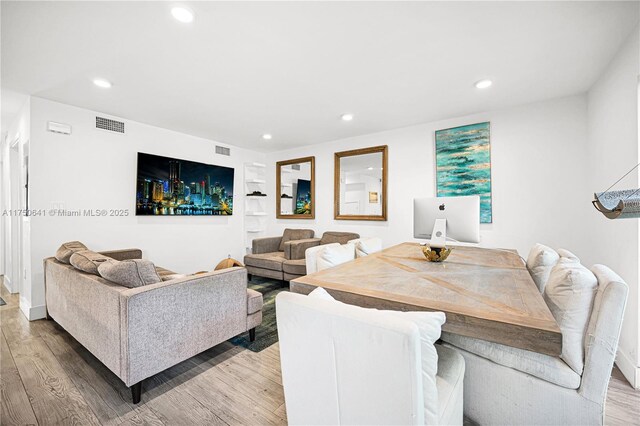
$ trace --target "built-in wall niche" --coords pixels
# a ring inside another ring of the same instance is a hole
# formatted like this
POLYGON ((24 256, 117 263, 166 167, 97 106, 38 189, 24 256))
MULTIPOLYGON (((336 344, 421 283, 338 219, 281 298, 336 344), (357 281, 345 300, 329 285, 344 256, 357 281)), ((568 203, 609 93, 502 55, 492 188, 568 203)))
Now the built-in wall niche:
POLYGON ((334 217, 338 220, 368 220, 383 221, 387 220, 387 146, 381 146, 354 150, 335 153, 334 196, 334 217))
POLYGON ((315 157, 301 158, 277 162, 276 167, 276 214, 277 218, 286 219, 311 219, 315 218, 315 157))

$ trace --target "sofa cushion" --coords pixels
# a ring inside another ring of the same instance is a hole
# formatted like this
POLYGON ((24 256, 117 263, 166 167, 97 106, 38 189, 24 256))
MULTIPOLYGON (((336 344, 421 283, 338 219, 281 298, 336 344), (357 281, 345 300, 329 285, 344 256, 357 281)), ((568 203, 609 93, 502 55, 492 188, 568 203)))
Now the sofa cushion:
POLYGON ((250 254, 246 255, 244 259, 245 265, 259 268, 272 270, 277 271, 282 271, 282 265, 285 260, 284 252, 271 252, 273 253, 250 254))
POLYGON ((163 282, 178 279, 185 278, 189 275, 176 273, 174 274, 168 274, 161 276, 160 277, 163 282))
POLYGON ((307 295, 310 297, 331 301, 335 301, 335 298, 328 293, 323 287, 317 287, 307 295))
POLYGON ((282 238, 279 247, 279 251, 284 252, 285 248, 285 243, 289 241, 307 239, 314 237, 314 231, 310 229, 292 229, 288 228, 284 230, 282 238))
POLYGON ((579 263, 580 259, 573 253, 568 250, 562 248, 557 250, 558 254, 561 258, 565 258, 579 263))
POLYGON ((173 271, 169 270, 165 268, 154 265, 156 272, 161 278, 168 276, 177 274, 173 271))
POLYGON ((259 292, 255 290, 251 289, 247 289, 247 311, 248 315, 253 314, 257 312, 262 310, 263 304, 263 295, 259 292))
POLYGON ((70 258, 70 264, 81 271, 99 276, 98 267, 102 262, 115 262, 115 260, 107 256, 88 250, 81 250, 73 253, 70 258))
POLYGON ((283 262, 283 271, 291 275, 300 275, 298 276, 306 275, 306 263, 305 259, 300 259, 296 260, 287 260, 283 262))
POLYGON ((354 244, 355 248, 356 258, 364 257, 382 250, 382 239, 375 237, 371 237, 369 238, 360 238, 347 242, 350 244, 354 244))
POLYGON ((459 424, 461 415, 463 411, 463 387, 465 367, 465 361, 461 354, 455 349, 437 344, 435 346, 438 356, 438 366, 437 370, 436 383, 438 394, 438 425, 446 425, 459 424))
MULTIPOLYGON (((381 310, 353 306, 354 309, 363 309, 369 311, 378 311, 380 314, 398 318, 414 323, 417 327, 420 335, 420 339, 423 392, 425 415, 425 424, 437 424, 439 416, 436 407, 438 407, 438 396, 436 378, 438 371, 438 354, 434 344, 441 337, 441 327, 445 322, 446 318, 444 312, 408 312, 381 310)), ((309 297, 333 301, 336 303, 343 303, 336 300, 325 290, 319 287, 310 293, 309 297)))
POLYGON ((318 271, 317 265, 317 261, 319 253, 328 247, 337 246, 340 244, 336 243, 332 243, 325 245, 320 245, 308 248, 305 252, 306 274, 310 274, 314 273, 318 271))
POLYGON ((345 244, 343 245, 334 245, 325 247, 324 249, 318 252, 316 260, 316 265, 318 272, 350 261, 355 259, 355 246, 352 244, 345 244))
POLYGON ((356 239, 360 237, 358 233, 342 232, 337 232, 329 231, 324 233, 321 239, 320 243, 321 245, 328 244, 332 243, 345 244, 352 240, 356 239))
POLYGON ((578 389, 581 383, 581 377, 560 358, 482 340, 444 332, 442 332, 442 340, 454 346, 489 360, 497 364, 514 369, 568 389, 578 389))
POLYGON ((70 258, 73 253, 79 251, 83 250, 87 250, 87 247, 82 243, 78 241, 67 242, 62 244, 58 249, 55 254, 55 258, 59 261, 66 264, 70 264, 70 258))
POLYGON ((544 245, 537 243, 531 249, 527 258, 526 265, 531 276, 540 291, 543 292, 551 271, 559 259, 560 257, 556 251, 544 245))
POLYGON ((544 299, 560 328, 562 333, 562 351, 561 358, 577 373, 581 376, 584 365, 584 340, 598 284, 595 275, 576 260, 566 257, 561 257, 557 264, 552 270, 544 292, 544 299))
POLYGON ((99 273, 102 278, 123 286, 131 288, 154 284, 162 281, 151 261, 140 259, 131 259, 133 260, 116 261, 99 264, 98 269, 99 273))

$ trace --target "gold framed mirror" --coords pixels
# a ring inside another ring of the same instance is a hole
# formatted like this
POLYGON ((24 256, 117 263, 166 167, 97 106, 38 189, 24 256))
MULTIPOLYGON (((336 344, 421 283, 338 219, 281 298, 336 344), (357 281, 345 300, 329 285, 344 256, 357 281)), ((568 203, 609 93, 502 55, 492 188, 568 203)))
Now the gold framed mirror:
POLYGON ((315 157, 306 157, 295 159, 276 162, 276 217, 280 219, 315 219, 315 157))
POLYGON ((334 186, 334 216, 336 220, 360 220, 387 221, 387 157, 388 147, 385 145, 368 148, 339 152, 335 153, 334 186))

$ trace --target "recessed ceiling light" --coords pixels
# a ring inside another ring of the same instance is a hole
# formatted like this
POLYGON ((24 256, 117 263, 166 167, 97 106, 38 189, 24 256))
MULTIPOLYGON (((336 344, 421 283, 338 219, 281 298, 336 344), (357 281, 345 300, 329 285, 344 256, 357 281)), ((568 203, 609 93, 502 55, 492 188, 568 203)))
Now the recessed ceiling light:
POLYGON ((370 167, 366 170, 373 170, 373 167, 370 167))
POLYGON ((93 80, 93 83, 97 86, 103 88, 108 88, 112 87, 112 83, 107 80, 99 78, 97 78, 93 80))
POLYGON ((483 80, 481 80, 475 83, 475 87, 479 89, 484 89, 489 87, 492 85, 492 81, 487 79, 483 80))
POLYGON ((352 121, 354 117, 353 114, 346 113, 341 116, 341 119, 344 121, 352 121))
POLYGON ((270 140, 272 139, 272 135, 270 134, 263 134, 262 137, 264 140, 270 140))
POLYGON ((174 7, 171 9, 171 13, 175 19, 183 23, 191 23, 194 19, 194 13, 191 9, 184 7, 174 7))

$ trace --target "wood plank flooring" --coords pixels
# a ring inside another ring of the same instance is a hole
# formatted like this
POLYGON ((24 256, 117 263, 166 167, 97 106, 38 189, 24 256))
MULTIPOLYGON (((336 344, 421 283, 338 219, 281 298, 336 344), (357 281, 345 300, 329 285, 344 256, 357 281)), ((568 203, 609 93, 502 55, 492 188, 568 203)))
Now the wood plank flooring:
MULTIPOLYGON (((0 282, 1 294, 8 304, 0 308, 0 387, 1 395, 0 425, 49 425, 53 424, 104 425, 273 425, 286 425, 286 415, 279 361, 279 347, 276 343, 258 354, 225 342, 145 381, 142 402, 137 405, 132 405, 130 392, 121 381, 58 325, 51 321, 44 320, 29 322, 20 311, 18 296, 8 294, 0 282)), ((616 368, 613 372, 608 394, 606 425, 640 425, 640 392, 632 389, 616 368)))

